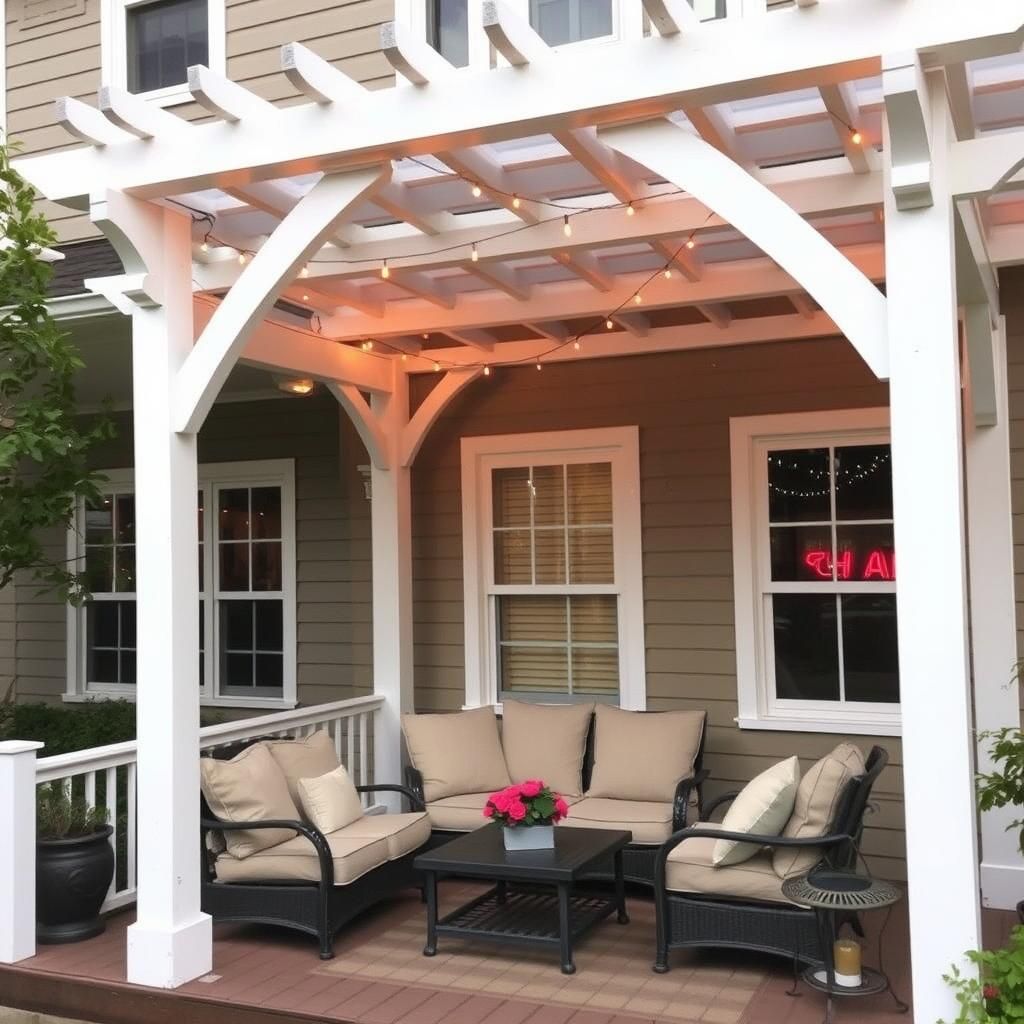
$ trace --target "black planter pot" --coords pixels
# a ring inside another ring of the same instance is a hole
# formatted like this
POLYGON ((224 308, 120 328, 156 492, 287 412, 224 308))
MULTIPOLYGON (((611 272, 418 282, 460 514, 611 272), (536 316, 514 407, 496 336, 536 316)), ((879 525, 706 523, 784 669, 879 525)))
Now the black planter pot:
POLYGON ((88 836, 62 839, 37 839, 36 913, 37 919, 37 941, 42 944, 70 943, 93 937, 103 932, 106 924, 98 915, 112 880, 115 866, 114 853, 109 841, 113 828, 108 825, 88 836))

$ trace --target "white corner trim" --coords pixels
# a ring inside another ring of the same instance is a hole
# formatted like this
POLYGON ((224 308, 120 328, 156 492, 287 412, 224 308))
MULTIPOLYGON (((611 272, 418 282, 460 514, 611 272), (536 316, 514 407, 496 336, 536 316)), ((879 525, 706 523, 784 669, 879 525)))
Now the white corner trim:
MULTIPOLYGON (((129 8, 143 6, 156 0, 101 0, 101 83, 127 89, 127 47, 126 14, 129 8)), ((208 20, 208 68, 220 74, 226 74, 226 0, 207 0, 208 20)), ((186 81, 181 84, 137 94, 157 106, 166 107, 194 101, 186 81)))
POLYGON ((738 714, 735 720, 740 729, 841 733, 865 735, 900 735, 899 709, 888 712, 876 704, 856 713, 827 709, 819 703, 789 714, 769 708, 761 593, 758 568, 765 557, 760 545, 759 476, 754 450, 766 442, 808 441, 848 434, 888 432, 890 411, 883 406, 859 409, 831 410, 730 418, 730 459, 734 598, 735 620, 738 714))
POLYGON ((471 707, 499 704, 495 632, 489 590, 491 566, 490 547, 490 470, 496 465, 515 465, 541 455, 572 462, 591 457, 606 459, 612 464, 613 530, 615 583, 607 589, 618 594, 619 697, 619 706, 636 711, 646 709, 646 680, 639 447, 638 426, 461 438, 461 471, 463 530, 465 705, 471 707))

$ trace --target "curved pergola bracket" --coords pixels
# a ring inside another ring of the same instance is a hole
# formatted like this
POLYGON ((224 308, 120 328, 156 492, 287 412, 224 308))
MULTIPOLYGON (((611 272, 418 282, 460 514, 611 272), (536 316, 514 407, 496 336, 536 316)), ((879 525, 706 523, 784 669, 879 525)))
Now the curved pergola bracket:
POLYGON ((422 403, 403 429, 400 447, 400 463, 402 467, 411 467, 430 429, 450 402, 473 380, 481 374, 482 368, 477 366, 461 370, 449 370, 422 403))
POLYGON ((391 468, 388 440, 376 416, 361 392, 355 385, 336 382, 327 382, 328 389, 334 396, 350 418, 366 448, 371 461, 377 469, 386 470, 391 468))
POLYGON ((728 157, 694 134, 664 119, 600 130, 601 141, 689 193, 749 239, 795 279, 829 315, 878 378, 886 379, 889 371, 886 300, 873 283, 812 226, 783 201, 728 157))

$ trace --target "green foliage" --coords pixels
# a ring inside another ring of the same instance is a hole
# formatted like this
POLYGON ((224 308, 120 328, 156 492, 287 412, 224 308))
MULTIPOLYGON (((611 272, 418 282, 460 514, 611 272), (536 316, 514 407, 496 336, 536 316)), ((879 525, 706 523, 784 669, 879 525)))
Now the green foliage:
POLYGON ((1019 1024, 1024 1021, 1024 927, 1016 927, 1011 934, 1009 945, 1005 948, 993 951, 972 951, 967 954, 969 960, 979 967, 979 975, 966 974, 953 967, 944 980, 953 987, 960 1010, 953 1024, 1019 1024))
POLYGON ((58 705, 39 703, 12 703, 0 706, 0 740, 7 738, 39 741, 45 744, 40 756, 51 756, 135 739, 135 704, 124 700, 102 700, 73 705, 58 705))
POLYGON ((90 807, 83 796, 70 796, 64 787, 58 781, 37 787, 36 814, 37 839, 61 839, 91 835, 104 827, 108 822, 108 810, 103 806, 90 807))
POLYGON ((88 452, 97 441, 111 436, 112 426, 105 418, 86 427, 76 422, 73 377, 82 364, 74 346, 52 318, 46 304, 50 265, 40 258, 40 250, 54 243, 55 237, 42 215, 34 211, 34 190, 11 168, 7 146, 0 145, 0 226, 4 240, 0 252, 0 414, 0 588, 10 583, 15 573, 24 569, 47 590, 54 589, 63 599, 79 604, 87 595, 83 577, 74 566, 47 556, 40 533, 50 527, 69 527, 78 498, 99 500, 98 477, 88 466, 88 452))
MULTIPOLYGON (((982 733, 979 738, 991 740, 989 755, 996 766, 992 772, 978 774, 978 796, 979 806, 982 811, 1009 806, 1024 807, 1024 734, 1019 728, 1005 728, 995 732, 982 733)), ((1007 830, 1018 830, 1018 846, 1024 853, 1024 819, 1016 819, 1007 826, 1007 830)))

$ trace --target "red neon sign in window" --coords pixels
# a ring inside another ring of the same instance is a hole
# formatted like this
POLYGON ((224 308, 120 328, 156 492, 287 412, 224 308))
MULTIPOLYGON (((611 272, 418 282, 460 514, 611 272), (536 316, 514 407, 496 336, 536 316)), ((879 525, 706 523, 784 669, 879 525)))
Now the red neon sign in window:
MULTIPOLYGON (((855 576, 854 553, 848 549, 841 552, 835 563, 835 579, 840 580, 883 581, 890 582, 895 580, 895 556, 893 552, 880 549, 872 549, 864 561, 858 575, 855 576)), ((804 563, 819 579, 833 580, 833 562, 831 552, 823 549, 812 549, 804 553, 804 563)))

